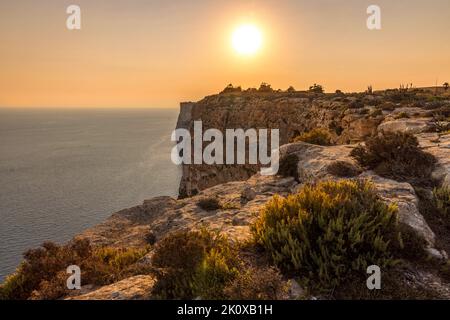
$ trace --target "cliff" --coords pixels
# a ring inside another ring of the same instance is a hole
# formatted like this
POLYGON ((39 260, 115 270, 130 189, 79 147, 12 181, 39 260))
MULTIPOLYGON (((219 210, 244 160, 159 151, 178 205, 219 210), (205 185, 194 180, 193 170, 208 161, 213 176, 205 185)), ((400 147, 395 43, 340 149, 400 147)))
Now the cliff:
MULTIPOLYGON (((415 180, 388 178, 360 165, 351 153, 360 143, 373 135, 389 132, 409 132, 419 140, 420 149, 434 155, 437 164, 432 171, 432 179, 444 187, 450 187, 450 137, 449 130, 450 104, 449 94, 443 91, 438 98, 426 90, 407 92, 394 90, 370 94, 322 94, 303 92, 282 93, 278 92, 263 93, 251 92, 224 93, 207 97, 197 103, 182 103, 177 127, 193 131, 193 121, 201 120, 205 130, 212 127, 221 130, 229 128, 280 128, 281 159, 296 156, 290 175, 261 176, 256 165, 226 166, 184 165, 179 199, 160 197, 147 200, 141 205, 115 213, 107 221, 84 232, 76 239, 88 239, 95 247, 141 248, 151 244, 153 248, 169 235, 177 231, 207 228, 227 237, 229 241, 239 247, 249 271, 270 264, 264 252, 245 249, 252 240, 251 227, 269 201, 276 195, 284 197, 295 194, 306 185, 326 181, 341 181, 343 177, 332 169, 337 163, 343 163, 353 172, 352 179, 366 179, 371 181, 382 202, 398 207, 398 222, 412 230, 415 239, 422 244, 428 258, 423 261, 408 257, 399 271, 398 278, 404 288, 398 288, 400 293, 390 293, 380 297, 397 298, 450 298, 450 286, 447 278, 442 275, 441 268, 447 261, 450 248, 450 236, 446 228, 450 223, 435 216, 425 205, 431 201, 433 186, 425 184, 419 186, 415 180), (315 128, 325 128, 329 133, 333 144, 324 146, 298 141, 290 143, 296 137, 315 128), (205 199, 216 199, 220 205, 215 208, 204 208, 199 203, 205 199)), ((69 299, 145 299, 154 297, 150 294, 155 285, 154 249, 137 263, 146 270, 153 270, 101 287, 84 287, 84 291, 70 294, 69 299)), ((290 273, 285 273, 282 280, 289 289, 286 298, 314 298, 313 293, 300 286, 290 273)))
MULTIPOLYGON (((379 124, 383 121, 383 117, 371 117, 370 113, 374 111, 380 102, 375 96, 362 98, 357 95, 342 96, 338 95, 326 95, 302 92, 290 93, 276 93, 241 92, 213 95, 207 97, 196 103, 182 103, 181 105, 177 128, 184 128, 190 130, 193 134, 193 121, 202 120, 204 130, 215 128, 223 131, 228 128, 240 128, 244 129, 255 128, 280 129, 280 145, 288 143, 296 136, 303 132, 319 127, 329 129, 336 143, 352 143, 360 141, 376 132, 379 124), (366 103, 366 108, 359 108, 360 103, 366 103)), ((242 165, 229 166, 225 165, 183 165, 183 172, 179 191, 180 197, 191 196, 206 188, 225 182, 247 179, 258 171, 258 166, 242 165)))
MULTIPOLYGON (((297 178, 277 176, 260 176, 257 166, 229 166, 183 165, 183 175, 180 185, 180 196, 178 200, 162 197, 145 201, 143 205, 116 213, 108 221, 80 235, 99 245, 126 246, 143 246, 150 231, 157 242, 168 234, 177 230, 196 230, 205 226, 227 236, 233 243, 244 243, 252 238, 250 228, 267 202, 275 195, 285 196, 297 192, 305 183, 341 179, 327 169, 337 162, 345 162, 359 167, 350 154, 357 144, 372 135, 382 132, 410 132, 419 139, 421 148, 434 155, 438 162, 432 176, 448 187, 450 180, 450 135, 437 133, 437 126, 448 126, 448 122, 436 120, 436 114, 444 113, 448 118, 450 110, 446 103, 408 101, 393 102, 386 92, 376 94, 328 95, 305 93, 252 93, 222 94, 210 96, 196 103, 182 103, 177 128, 193 129, 193 121, 201 120, 205 130, 209 128, 279 128, 282 156, 296 154, 298 161, 296 166, 297 178), (329 130, 335 146, 319 146, 301 142, 289 143, 296 135, 318 127, 329 130), (210 211, 199 208, 200 199, 218 198, 222 208, 210 211)), ((409 226, 424 243, 429 259, 439 264, 446 259, 450 244, 448 233, 439 227, 439 223, 424 212, 422 199, 418 196, 416 187, 410 182, 384 178, 369 170, 359 169, 358 178, 371 180, 383 201, 398 206, 399 223, 409 226)), ((422 292, 432 291, 435 298, 450 298, 450 286, 435 269, 416 263, 408 266, 406 273, 412 287, 422 292)), ((294 290, 290 279, 290 294, 294 290)), ((92 294, 80 298, 96 297, 92 294)))

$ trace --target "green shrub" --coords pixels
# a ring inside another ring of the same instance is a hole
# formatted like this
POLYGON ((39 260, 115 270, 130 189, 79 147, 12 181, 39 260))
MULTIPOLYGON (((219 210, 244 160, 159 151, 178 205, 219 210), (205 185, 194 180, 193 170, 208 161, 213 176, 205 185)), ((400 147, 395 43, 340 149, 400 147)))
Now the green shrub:
POLYGON ((199 296, 205 299, 224 299, 224 295, 223 291, 227 283, 234 279, 237 274, 239 273, 237 267, 238 267, 236 259, 232 255, 232 253, 228 246, 219 246, 219 248, 212 248, 208 254, 207 253, 199 266, 194 277, 193 288, 194 296, 199 296))
POLYGON ((328 289, 340 284, 353 272, 365 272, 367 266, 374 264, 383 267, 393 264, 390 242, 399 238, 396 229, 396 207, 387 205, 380 201, 371 184, 365 181, 342 180, 338 182, 322 182, 314 186, 307 185, 297 194, 283 198, 276 196, 265 206, 252 229, 256 243, 264 247, 276 265, 286 272, 295 272, 306 284, 309 280, 312 287, 328 289))
POLYGON ((439 188, 435 188, 433 192, 435 203, 437 208, 442 215, 447 218, 450 218, 450 188, 446 187, 441 187, 439 188))
POLYGON ((396 132, 394 133, 386 133, 370 138, 365 142, 365 146, 361 145, 352 150, 351 154, 362 166, 373 170, 378 174, 382 176, 399 180, 422 179, 428 179, 430 176, 436 161, 433 155, 424 152, 419 146, 417 138, 410 133, 396 132))
POLYGON ((299 179, 298 172, 298 165, 299 159, 297 155, 295 154, 291 154, 280 157, 278 174, 284 177, 293 177, 297 180, 299 179))
POLYGON ((24 255, 24 260, 13 274, 8 276, 0 288, 0 298, 5 299, 14 299, 23 300, 32 297, 46 299, 56 299, 67 293, 66 286, 67 275, 66 268, 71 265, 78 265, 81 270, 82 285, 91 284, 104 285, 120 280, 127 276, 134 275, 131 267, 148 252, 148 248, 141 249, 125 248, 110 248, 106 247, 94 248, 90 245, 89 241, 84 239, 77 239, 64 246, 59 246, 50 242, 45 242, 40 248, 28 250, 24 255))
POLYGON ((359 176, 357 175, 361 174, 362 170, 353 164, 349 162, 345 161, 335 161, 327 167, 327 172, 335 176, 344 178, 359 176))
POLYGON ((212 211, 221 209, 222 207, 219 201, 216 197, 209 197, 207 198, 203 198, 198 201, 197 204, 201 209, 208 211, 212 211))
POLYGON ((328 146, 333 145, 331 136, 329 132, 325 129, 321 128, 317 128, 307 132, 306 132, 294 138, 293 142, 300 142, 300 141, 308 143, 313 144, 324 146, 328 146))
POLYGON ((217 298, 222 296, 222 287, 235 276, 238 261, 235 253, 229 244, 227 239, 219 235, 204 229, 200 231, 180 231, 171 234, 157 243, 152 260, 155 267, 161 269, 156 273, 157 281, 153 290, 153 293, 156 297, 166 299, 190 299, 200 296, 203 298, 217 298))

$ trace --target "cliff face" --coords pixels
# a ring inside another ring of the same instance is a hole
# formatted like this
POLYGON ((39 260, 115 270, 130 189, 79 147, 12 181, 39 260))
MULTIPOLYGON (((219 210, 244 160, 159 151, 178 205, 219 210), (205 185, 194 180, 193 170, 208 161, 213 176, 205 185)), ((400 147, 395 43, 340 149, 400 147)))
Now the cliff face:
MULTIPOLYGON (((203 132, 211 128, 220 129, 223 133, 227 129, 236 129, 263 128, 280 130, 280 145, 288 143, 291 139, 299 134, 317 127, 329 129, 336 143, 351 143, 362 140, 375 132, 383 118, 367 116, 375 108, 376 100, 370 98, 366 100, 366 113, 362 113, 360 109, 348 108, 358 101, 358 97, 351 97, 317 95, 309 93, 247 93, 243 92, 209 96, 196 103, 182 103, 177 128, 184 128, 190 130, 192 137, 194 121, 203 121, 203 132)), ((212 186, 230 181, 245 180, 257 172, 259 166, 249 165, 183 165, 183 172, 179 191, 180 197, 195 195, 200 191, 212 186)))

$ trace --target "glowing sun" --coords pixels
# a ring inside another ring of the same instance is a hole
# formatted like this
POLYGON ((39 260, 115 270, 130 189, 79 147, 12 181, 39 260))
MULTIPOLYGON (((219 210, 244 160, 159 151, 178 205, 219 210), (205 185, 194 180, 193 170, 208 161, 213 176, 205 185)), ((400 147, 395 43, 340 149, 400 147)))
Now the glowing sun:
POLYGON ((256 53, 260 48, 262 44, 262 35, 260 31, 256 26, 247 24, 248 25, 242 25, 237 28, 233 33, 232 38, 232 43, 233 47, 239 54, 246 55, 252 55, 256 53))

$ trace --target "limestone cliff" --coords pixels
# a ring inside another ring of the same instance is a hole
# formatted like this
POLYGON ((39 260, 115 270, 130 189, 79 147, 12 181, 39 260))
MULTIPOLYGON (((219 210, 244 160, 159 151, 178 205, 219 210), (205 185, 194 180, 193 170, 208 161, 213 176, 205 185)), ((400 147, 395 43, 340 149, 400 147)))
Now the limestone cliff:
MULTIPOLYGON (((280 145, 288 143, 294 137, 300 133, 319 127, 329 129, 337 143, 350 143, 360 141, 376 131, 383 118, 369 116, 378 101, 374 98, 365 98, 366 106, 361 108, 352 108, 354 104, 361 103, 357 96, 323 95, 302 92, 292 93, 264 93, 243 92, 239 93, 220 94, 209 96, 196 103, 182 103, 178 120, 177 128, 184 128, 190 130, 192 134, 194 121, 202 121, 204 131, 213 128, 221 130, 241 128, 245 130, 251 128, 280 129, 280 145)), ((206 188, 229 181, 244 180, 256 173, 259 167, 247 165, 236 165, 232 166, 222 165, 183 165, 181 182, 179 191, 180 197, 191 196, 206 188)))

